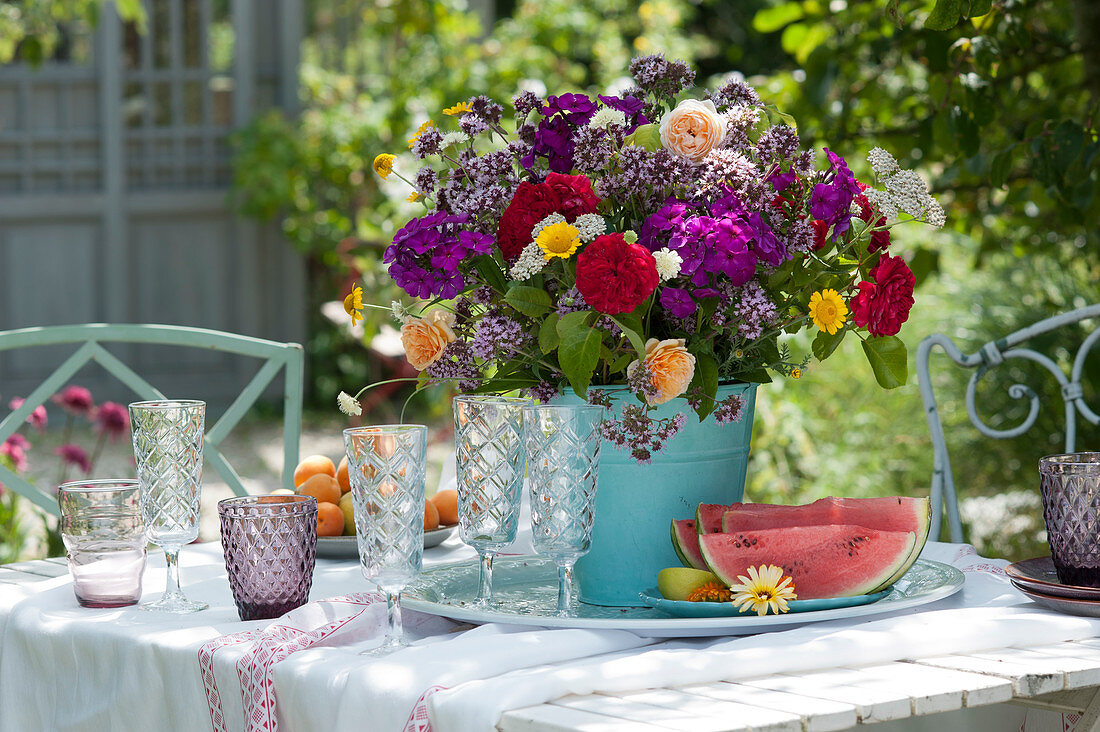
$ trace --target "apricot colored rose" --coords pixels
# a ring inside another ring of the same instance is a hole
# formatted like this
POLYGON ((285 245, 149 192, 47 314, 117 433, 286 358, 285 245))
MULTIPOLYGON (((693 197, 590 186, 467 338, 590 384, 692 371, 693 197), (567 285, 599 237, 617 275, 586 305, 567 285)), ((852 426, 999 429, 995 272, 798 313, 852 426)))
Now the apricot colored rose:
MULTIPOLYGON (((665 403, 685 392, 694 375, 696 358, 686 350, 684 339, 669 339, 660 341, 651 337, 645 344, 645 364, 652 375, 653 383, 657 391, 655 396, 646 398, 648 403, 655 406, 665 403)), ((637 359, 627 367, 628 378, 639 365, 637 359)))
POLYGON ((401 340, 409 363, 418 370, 423 370, 440 358, 448 344, 457 339, 452 327, 455 321, 454 314, 441 309, 434 309, 422 318, 410 318, 401 328, 401 340))
POLYGON ((671 152, 698 162, 711 150, 721 144, 726 134, 726 122, 716 109, 713 101, 688 99, 680 102, 677 107, 662 117, 660 128, 660 136, 663 147, 671 152))

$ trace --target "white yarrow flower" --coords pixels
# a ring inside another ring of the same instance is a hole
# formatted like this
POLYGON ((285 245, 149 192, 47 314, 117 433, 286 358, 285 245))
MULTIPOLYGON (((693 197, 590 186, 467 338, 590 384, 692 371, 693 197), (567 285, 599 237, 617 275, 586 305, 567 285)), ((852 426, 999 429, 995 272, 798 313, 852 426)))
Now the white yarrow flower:
POLYGON ((606 231, 606 222, 603 217, 597 214, 583 214, 577 218, 573 225, 579 232, 580 238, 583 243, 589 243, 606 231))
POLYGON ((657 271, 661 281, 667 281, 679 275, 683 261, 682 256, 666 247, 653 253, 657 271))
POLYGON ((543 269, 547 262, 546 256, 537 243, 531 241, 523 250, 509 271, 510 278, 516 281, 524 281, 543 269))
POLYGON ((544 228, 553 224, 566 222, 565 217, 559 213, 552 213, 534 225, 531 232, 531 238, 533 242, 544 228))
POLYGON ((615 125, 626 128, 626 118, 623 111, 607 107, 601 107, 593 116, 588 123, 589 127, 604 129, 608 129, 611 125, 615 125))
POLYGON ((391 308, 392 314, 395 320, 400 323, 404 323, 406 316, 406 312, 404 307, 398 300, 393 300, 391 303, 391 308))
POLYGON ((337 401, 340 411, 349 416, 359 416, 363 413, 360 403, 355 398, 341 390, 337 397, 337 401))
POLYGON ((883 149, 875 146, 868 154, 867 159, 877 177, 884 178, 896 174, 900 169, 898 164, 892 155, 883 149))
POLYGON ((453 145, 462 144, 469 141, 469 137, 466 133, 459 131, 454 131, 452 132, 448 132, 442 135, 442 139, 440 145, 440 149, 445 148, 453 145))

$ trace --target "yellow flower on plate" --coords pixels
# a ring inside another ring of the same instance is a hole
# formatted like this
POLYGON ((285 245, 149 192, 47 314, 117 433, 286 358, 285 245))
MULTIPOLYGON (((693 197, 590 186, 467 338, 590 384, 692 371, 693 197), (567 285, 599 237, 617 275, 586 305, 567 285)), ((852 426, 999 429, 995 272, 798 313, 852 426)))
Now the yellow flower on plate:
POLYGON ((732 592, 715 580, 711 580, 706 582, 690 592, 687 597, 687 601, 696 602, 729 602, 732 598, 732 592))
POLYGON ((409 149, 412 149, 422 133, 429 127, 434 125, 434 123, 430 118, 420 125, 412 137, 408 141, 409 149))
POLYGON ((748 567, 748 577, 739 575, 737 578, 741 584, 732 585, 730 589, 734 594, 731 602, 742 611, 752 609, 760 616, 764 616, 770 611, 776 614, 787 612, 789 608, 787 602, 797 598, 792 579, 788 576, 784 578, 782 568, 774 565, 762 565, 758 568, 748 567))
POLYGON ((809 306, 809 312, 815 325, 821 330, 833 335, 841 328, 846 321, 848 313, 848 309, 842 297, 834 289, 825 289, 811 295, 809 306))
POLYGON ((555 257, 567 259, 575 253, 581 242, 579 229, 565 222, 558 222, 542 228, 535 241, 544 254, 547 261, 555 257))
POLYGON ((351 318, 354 326, 358 321, 363 319, 362 311, 363 309, 363 303, 362 298, 363 292, 361 287, 356 284, 344 301, 344 309, 351 318))
POLYGON ((464 114, 469 111, 469 105, 465 102, 458 102, 453 106, 442 110, 443 114, 450 116, 456 116, 464 114))
POLYGON ((395 156, 387 153, 383 153, 376 156, 373 161, 372 166, 373 170, 380 178, 385 179, 392 173, 395 156))

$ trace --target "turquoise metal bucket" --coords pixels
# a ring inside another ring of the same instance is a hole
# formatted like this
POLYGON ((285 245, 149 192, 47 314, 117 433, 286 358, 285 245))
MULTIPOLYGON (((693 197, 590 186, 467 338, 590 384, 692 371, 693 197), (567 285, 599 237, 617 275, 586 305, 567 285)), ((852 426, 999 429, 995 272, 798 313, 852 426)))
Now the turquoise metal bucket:
MULTIPOLYGON (((671 545, 670 526, 672 519, 694 518, 698 503, 729 503, 740 501, 743 496, 755 404, 756 384, 737 384, 719 387, 718 400, 740 393, 746 401, 741 422, 718 425, 711 414, 702 424, 690 410, 684 427, 648 465, 637 463, 624 451, 605 441, 601 449, 591 549, 575 565, 575 585, 581 602, 609 606, 642 606, 638 593, 656 586, 659 569, 682 565, 671 545)), ((657 408, 657 418, 670 417, 688 408, 683 400, 678 399, 657 408)))

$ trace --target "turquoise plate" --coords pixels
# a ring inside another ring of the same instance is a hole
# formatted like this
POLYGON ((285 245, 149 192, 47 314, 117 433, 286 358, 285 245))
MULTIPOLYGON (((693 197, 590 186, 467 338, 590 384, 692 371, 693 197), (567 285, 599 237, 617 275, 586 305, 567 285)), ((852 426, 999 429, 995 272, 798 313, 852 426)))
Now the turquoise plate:
MULTIPOLYGON (((694 602, 669 600, 661 597, 656 588, 650 588, 640 594, 641 599, 648 607, 659 610, 673 616, 687 618, 700 618, 754 616, 757 614, 751 611, 741 612, 732 603, 714 602, 694 602)), ((890 589, 876 593, 852 597, 820 599, 794 600, 788 603, 788 614, 853 607, 874 603, 890 594, 890 589)))

